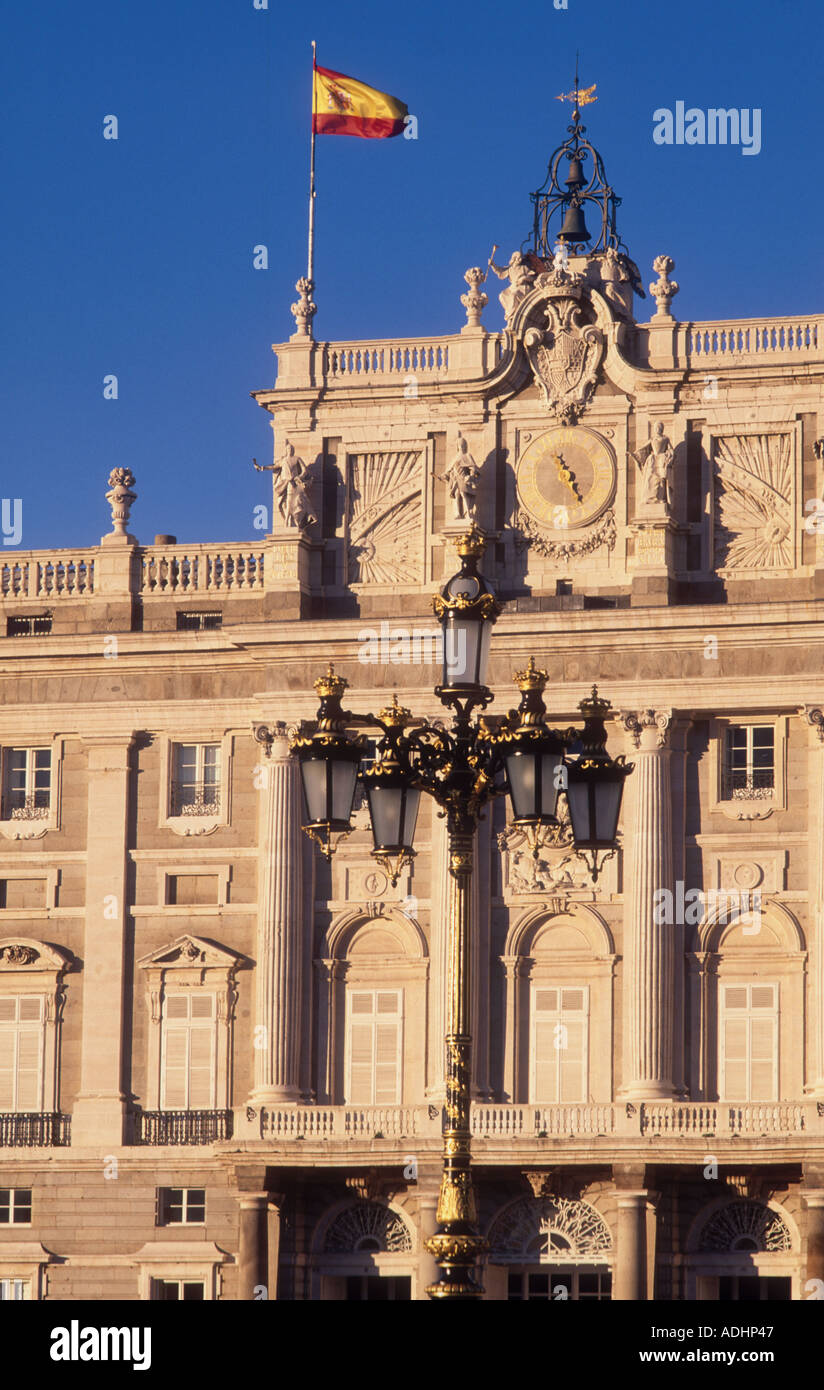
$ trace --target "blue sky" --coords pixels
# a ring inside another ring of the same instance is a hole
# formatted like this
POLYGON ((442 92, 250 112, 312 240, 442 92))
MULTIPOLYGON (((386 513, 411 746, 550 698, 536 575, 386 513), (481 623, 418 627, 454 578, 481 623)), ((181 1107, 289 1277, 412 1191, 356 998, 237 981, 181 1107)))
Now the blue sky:
MULTIPOLYGON (((144 543, 167 531, 184 541, 252 538, 253 507, 271 494, 249 460, 271 460, 271 429, 249 393, 274 381, 272 344, 289 336, 295 279, 305 271, 311 47, 316 38, 319 61, 404 99, 418 120, 418 140, 318 139, 317 162, 316 335, 328 339, 442 334, 462 326, 463 271, 500 245, 499 260, 520 245, 532 225, 529 192, 542 184, 549 155, 562 139, 569 111, 553 98, 570 87, 578 47, 582 85, 597 81, 599 101, 585 110, 586 125, 620 197, 618 228, 648 285, 654 255, 672 254, 681 290, 673 309, 683 319, 821 312, 824 307, 820 248, 824 193, 820 173, 820 68, 824 22, 819 1, 692 0, 689 6, 569 0, 566 10, 529 0, 513 9, 421 0, 412 5, 269 2, 268 10, 254 10, 253 0, 150 0, 120 4, 64 1, 8 10, 0 59, 2 336, 1 496, 24 498, 23 548, 89 546, 109 529, 105 479, 113 465, 128 465, 138 478, 132 529, 144 543), (660 146, 652 142, 653 111, 686 106, 761 109, 763 149, 755 158, 734 147, 660 146), (269 247, 269 270, 253 269, 253 246, 269 247), (103 400, 103 377, 118 375, 119 399, 103 400), (103 140, 104 116, 118 116, 119 140, 103 140)), ((494 282, 486 324, 503 326, 494 282)))

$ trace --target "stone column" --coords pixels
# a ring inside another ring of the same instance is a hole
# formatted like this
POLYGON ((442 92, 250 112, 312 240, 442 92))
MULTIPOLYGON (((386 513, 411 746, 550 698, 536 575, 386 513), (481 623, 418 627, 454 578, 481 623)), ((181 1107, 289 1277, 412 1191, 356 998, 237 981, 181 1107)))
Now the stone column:
POLYGON ((429 1301, 426 1292, 426 1287, 436 1282, 441 1271, 434 1257, 426 1251, 424 1243, 427 1238, 435 1233, 437 1226, 436 1212, 438 1201, 440 1178, 440 1168, 433 1167, 431 1171, 418 1169, 418 1202, 420 1233, 420 1253, 418 1261, 417 1296, 418 1301, 429 1301))
POLYGON ((302 811, 300 775, 296 760, 291 757, 285 724, 274 724, 264 762, 266 781, 260 791, 259 850, 259 904, 257 933, 256 1016, 255 1073, 252 1103, 281 1103, 298 1101, 300 1094, 299 1062, 301 1047, 301 970, 304 942, 302 811))
POLYGON ((268 1209, 268 1194, 264 1191, 239 1193, 238 1301, 252 1300, 260 1296, 260 1290, 266 1287, 267 1295, 271 1293, 268 1287, 268 1209))
MULTIPOLYGON (((804 1188, 802 1192, 806 1214, 806 1239, 807 1253, 805 1282, 814 1279, 824 1281, 824 1188, 804 1188)), ((813 1291, 802 1291, 802 1298, 809 1297, 813 1291)))
POLYGON ((96 1147, 104 1151, 124 1143, 125 1097, 123 1087, 124 962, 129 916, 127 867, 130 790, 130 756, 132 733, 109 737, 101 736, 86 741, 88 775, 83 1000, 81 1031, 80 1086, 72 1117, 72 1147, 96 1147))
POLYGON ((644 1185, 644 1168, 616 1166, 613 1170, 618 1206, 616 1256, 613 1271, 613 1285, 612 1296, 615 1301, 642 1301, 648 1299, 647 1222, 648 1191, 644 1185))
POLYGON ((444 1053, 444 1040, 446 1029, 446 991, 450 877, 448 867, 448 838, 445 819, 438 818, 433 802, 431 842, 431 956, 429 978, 429 1010, 427 1088, 427 1099, 443 1104, 445 1100, 444 1053))
POLYGON ((816 1014, 812 1027, 810 1072, 807 1078, 808 1093, 820 1098, 824 1096, 824 709, 805 706, 803 714, 809 726, 808 794, 809 816, 809 836, 808 845, 810 912, 812 920, 811 959, 811 971, 813 983, 811 997, 815 1004, 816 1014))
POLYGON ((624 858, 628 881, 625 897, 624 953, 625 961, 624 998, 624 1073, 621 1095, 632 1100, 664 1100, 673 1098, 674 954, 674 925, 654 922, 657 890, 673 890, 672 876, 670 750, 666 744, 672 711, 651 709, 620 714, 629 737, 635 770, 628 780, 628 805, 624 823, 624 858))

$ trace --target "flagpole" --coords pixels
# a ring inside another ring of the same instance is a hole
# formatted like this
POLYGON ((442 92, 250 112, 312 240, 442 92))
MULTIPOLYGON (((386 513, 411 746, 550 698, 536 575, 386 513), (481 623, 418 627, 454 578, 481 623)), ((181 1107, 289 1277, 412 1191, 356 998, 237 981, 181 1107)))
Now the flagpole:
POLYGON ((313 55, 312 72, 311 136, 310 151, 310 181, 309 204, 308 243, 308 260, 307 279, 313 283, 314 251, 314 217, 315 195, 315 122, 314 115, 315 101, 316 43, 313 39, 312 44, 313 55))

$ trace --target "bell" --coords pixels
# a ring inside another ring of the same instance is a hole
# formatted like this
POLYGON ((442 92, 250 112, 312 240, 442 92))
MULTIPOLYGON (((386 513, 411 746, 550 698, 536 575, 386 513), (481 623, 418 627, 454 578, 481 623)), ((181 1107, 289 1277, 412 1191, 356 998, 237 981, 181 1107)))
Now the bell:
POLYGON ((578 203, 570 202, 566 208, 563 224, 557 236, 557 241, 573 243, 581 243, 589 241, 591 238, 586 225, 582 207, 578 203))
POLYGON ((565 182, 570 191, 575 191, 583 187, 586 182, 580 158, 576 154, 570 157, 568 174, 565 182))

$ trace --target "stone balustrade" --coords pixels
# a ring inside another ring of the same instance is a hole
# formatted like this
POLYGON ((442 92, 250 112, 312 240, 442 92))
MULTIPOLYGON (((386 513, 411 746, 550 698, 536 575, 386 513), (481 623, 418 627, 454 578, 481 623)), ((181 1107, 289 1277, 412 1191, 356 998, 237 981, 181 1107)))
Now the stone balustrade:
POLYGON ((763 361, 820 362, 824 356, 824 316, 810 316, 695 322, 685 325, 687 362, 678 364, 698 368, 712 365, 727 366, 739 364, 756 365, 763 361))
POLYGON ((15 600, 45 600, 52 601, 65 598, 84 598, 94 592, 95 550, 75 550, 50 552, 40 551, 17 551, 0 556, 0 600, 7 602, 15 600))
POLYGON ((210 594, 257 590, 262 591, 264 583, 264 548, 236 545, 212 546, 196 544, 143 548, 140 592, 144 599, 154 596, 190 594, 210 594))
MULTIPOLYGON (((717 1102, 643 1103, 633 1104, 499 1105, 475 1104, 471 1107, 471 1129, 474 1139, 501 1140, 611 1136, 705 1140, 709 1138, 791 1136, 824 1132, 824 1118, 815 1102, 785 1102, 770 1104, 738 1104, 717 1102)), ((383 1138, 439 1137, 441 1130, 440 1106, 361 1107, 300 1105, 282 1109, 263 1109, 260 1118, 261 1138, 279 1142, 291 1140, 355 1140, 383 1138)))

